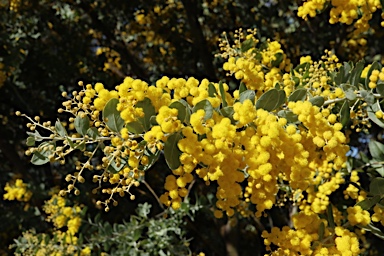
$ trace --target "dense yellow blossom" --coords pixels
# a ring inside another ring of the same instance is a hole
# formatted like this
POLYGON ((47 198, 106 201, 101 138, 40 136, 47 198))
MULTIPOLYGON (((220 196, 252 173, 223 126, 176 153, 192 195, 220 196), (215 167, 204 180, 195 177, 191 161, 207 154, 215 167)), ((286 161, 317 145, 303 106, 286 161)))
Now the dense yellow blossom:
POLYGON ((9 184, 11 183, 6 183, 6 185, 3 189, 7 192, 3 195, 4 200, 13 200, 22 201, 26 202, 29 201, 32 195, 32 193, 28 188, 28 184, 24 183, 22 179, 17 179, 13 185, 9 184))

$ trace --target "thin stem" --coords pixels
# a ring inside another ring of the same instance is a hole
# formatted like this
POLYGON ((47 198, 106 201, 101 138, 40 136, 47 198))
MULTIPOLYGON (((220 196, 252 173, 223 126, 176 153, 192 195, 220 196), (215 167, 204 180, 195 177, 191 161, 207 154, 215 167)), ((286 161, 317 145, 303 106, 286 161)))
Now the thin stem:
POLYGON ((164 210, 164 207, 159 198, 154 191, 150 186, 144 179, 142 182, 152 194, 155 198, 162 209, 164 210))

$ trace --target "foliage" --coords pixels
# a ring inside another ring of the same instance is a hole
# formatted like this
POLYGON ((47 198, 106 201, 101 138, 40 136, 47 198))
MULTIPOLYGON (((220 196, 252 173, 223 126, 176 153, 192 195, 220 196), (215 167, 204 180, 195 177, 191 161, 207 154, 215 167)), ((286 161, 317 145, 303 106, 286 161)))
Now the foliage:
POLYGON ((60 253, 86 255, 136 253, 140 255, 197 255, 248 254, 251 244, 257 244, 259 254, 370 255, 379 247, 378 239, 383 239, 382 197, 384 150, 381 133, 383 126, 384 69, 381 64, 380 46, 382 35, 379 30, 381 1, 307 1, 302 4, 295 1, 212 1, 118 1, 113 4, 102 1, 15 1, 0 4, 4 14, 0 19, 2 45, 0 64, 0 79, 2 123, 0 145, 0 160, 7 159, 2 170, 4 223, 11 223, 0 233, 6 246, 19 235, 9 249, 27 255, 60 253), (21 115, 29 119, 26 155, 34 166, 26 164, 21 145, 20 121, 14 117, 21 115), (65 98, 62 107, 58 107, 59 93, 65 98), (243 235, 240 242, 234 232, 243 235), (256 28, 244 30, 237 27, 256 28))

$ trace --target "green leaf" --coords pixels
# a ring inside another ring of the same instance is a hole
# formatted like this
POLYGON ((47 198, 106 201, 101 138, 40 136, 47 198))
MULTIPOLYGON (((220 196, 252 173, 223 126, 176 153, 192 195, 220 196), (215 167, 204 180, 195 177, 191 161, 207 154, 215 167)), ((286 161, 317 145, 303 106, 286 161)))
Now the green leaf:
POLYGON ((115 98, 111 98, 107 103, 104 108, 102 112, 102 117, 104 121, 110 130, 116 132, 120 132, 120 131, 124 126, 124 120, 120 117, 120 113, 117 109, 117 105, 119 102, 119 100, 115 98))
POLYGON ((335 80, 334 80, 337 86, 338 85, 339 85, 343 83, 344 81, 343 82, 344 78, 344 72, 345 74, 344 67, 344 66, 341 66, 339 70, 336 74, 335 76, 335 80))
POLYGON ((287 119, 288 123, 297 123, 298 121, 298 116, 291 111, 289 110, 281 110, 276 114, 280 117, 287 119))
POLYGON ((144 152, 144 154, 148 157, 149 161, 147 165, 145 166, 144 166, 143 170, 145 171, 151 168, 157 161, 158 160, 161 153, 162 152, 160 150, 158 150, 153 154, 150 150, 149 151, 147 147, 144 152))
POLYGON ((382 128, 384 128, 384 121, 383 123, 382 119, 378 119, 375 114, 375 113, 381 109, 378 101, 370 106, 369 106, 367 110, 369 119, 382 128))
POLYGON ((373 159, 369 162, 371 163, 371 167, 374 168, 375 171, 380 174, 381 177, 384 177, 384 168, 383 164, 379 163, 377 163, 377 161, 373 159))
POLYGON ((344 128, 346 126, 350 119, 350 113, 349 102, 346 100, 345 100, 342 106, 339 115, 340 113, 340 121, 344 128))
POLYGON ((312 105, 320 107, 323 106, 324 102, 325 102, 324 97, 320 96, 316 96, 308 100, 312 103, 312 105))
POLYGON ((240 85, 239 90, 239 94, 240 94, 245 91, 247 90, 247 88, 245 84, 246 83, 241 82, 240 85))
POLYGON ((358 62, 355 67, 352 71, 348 81, 349 81, 351 85, 356 86, 358 86, 360 79, 362 71, 364 68, 364 60, 362 60, 358 62))
POLYGON ((372 225, 373 224, 369 224, 366 226, 361 226, 361 228, 370 232, 374 235, 383 240, 384 240, 384 235, 382 231, 378 228, 372 225))
POLYGON ((285 92, 281 90, 271 89, 263 94, 258 100, 256 103, 256 109, 261 108, 267 111, 272 111, 280 107, 285 101, 285 92))
POLYGON ((128 131, 134 134, 141 134, 145 131, 144 127, 140 121, 134 121, 126 124, 126 129, 127 127, 128 131))
POLYGON ((57 120, 55 124, 55 128, 57 132, 61 137, 65 137, 67 136, 67 132, 65 128, 59 120, 57 120))
POLYGON ((120 158, 120 164, 118 167, 112 155, 109 155, 108 158, 110 163, 107 170, 111 173, 114 174, 119 172, 125 167, 127 162, 124 158, 120 158))
POLYGON ((182 122, 189 124, 190 116, 191 115, 190 108, 188 104, 185 100, 181 99, 178 101, 176 101, 170 104, 169 107, 170 108, 174 108, 178 110, 178 119, 182 122))
POLYGON ((97 128, 93 127, 92 127, 88 129, 86 134, 91 138, 95 140, 98 136, 99 138, 99 133, 97 128))
POLYGON ((357 96, 355 92, 357 89, 358 88, 350 84, 341 84, 340 86, 342 90, 343 90, 345 95, 348 100, 352 101, 356 100, 357 96))
POLYGON ((26 143, 27 146, 34 146, 35 144, 35 138, 31 136, 27 138, 26 143))
POLYGON ((255 91, 251 90, 246 90, 241 93, 240 94, 239 98, 239 102, 243 103, 246 99, 250 99, 252 102, 253 104, 255 101, 255 95, 256 97, 255 91))
POLYGON ((209 83, 208 86, 208 93, 209 97, 214 97, 218 94, 217 93, 216 89, 212 83, 209 83))
POLYGON ((372 92, 371 91, 361 90, 360 89, 360 93, 361 97, 363 97, 365 101, 366 102, 370 105, 374 104, 375 102, 375 98, 372 92))
POLYGON ((54 151, 47 148, 52 145, 55 146, 55 144, 54 143, 44 142, 39 145, 38 150, 34 152, 32 157, 31 159, 31 163, 35 165, 42 165, 48 162, 49 162, 49 158, 48 158, 54 151))
POLYGON ((375 177, 377 178, 373 178, 370 183, 370 192, 372 195, 376 195, 383 196, 384 194, 384 178, 380 177, 375 177))
POLYGON ((301 88, 296 90, 288 97, 288 101, 290 102, 303 101, 306 99, 307 95, 307 90, 303 88, 301 88))
POLYGON ((144 117, 138 118, 138 121, 142 123, 143 126, 145 131, 148 131, 151 127, 152 126, 151 121, 151 117, 156 115, 156 112, 154 107, 152 104, 151 100, 148 98, 144 98, 144 100, 139 102, 136 104, 136 108, 142 108, 144 113, 144 117))
POLYGON ((210 102, 206 99, 203 100, 199 102, 194 106, 192 112, 194 113, 198 111, 196 110, 203 109, 205 112, 204 121, 205 119, 205 121, 211 118, 213 114, 214 109, 213 108, 210 102))
POLYGON ((228 106, 226 107, 225 107, 221 109, 220 110, 221 115, 230 119, 232 124, 235 124, 236 122, 237 121, 233 119, 234 110, 232 106, 228 106))
POLYGON ((223 85, 222 81, 220 81, 219 84, 219 88, 222 101, 222 106, 225 107, 227 106, 226 97, 225 91, 223 85))
POLYGON ((284 58, 284 54, 280 52, 277 53, 273 56, 275 56, 275 60, 272 61, 271 64, 273 67, 278 67, 283 60, 284 58))
POLYGON ((302 72, 308 69, 310 65, 308 62, 304 62, 306 63, 303 63, 299 65, 294 68, 295 71, 300 72, 300 69, 302 69, 301 73, 302 72))
POLYGON ((34 137, 35 141, 41 141, 43 140, 41 135, 36 129, 33 133, 31 132, 27 132, 29 131, 25 132, 30 136, 34 137))
POLYGON ((42 165, 48 162, 49 162, 48 155, 49 157, 48 151, 43 151, 45 152, 41 153, 37 151, 35 151, 31 159, 31 163, 35 165, 42 165))
POLYGON ((327 211, 327 218, 329 225, 329 227, 333 229, 334 227, 335 229, 335 224, 333 215, 332 204, 328 204, 327 211))
POLYGON ((243 42, 242 43, 240 48, 241 52, 245 52, 252 48, 255 44, 254 40, 252 39, 248 39, 243 42))
POLYGON ((365 89, 368 90, 369 90, 369 86, 368 85, 370 81, 369 78, 371 75, 374 69, 375 70, 379 70, 380 72, 381 68, 381 64, 376 61, 374 62, 373 62, 369 70, 365 79, 365 89))
POLYGON ((384 81, 379 80, 379 82, 377 84, 376 91, 382 96, 384 96, 384 81))
POLYGON ((320 222, 319 228, 318 231, 319 241, 323 241, 322 240, 324 237, 325 226, 324 222, 320 222))
POLYGON ((76 143, 74 147, 74 149, 80 149, 78 150, 83 151, 87 148, 86 147, 85 141, 81 141, 81 142, 76 143))
POLYGON ((368 210, 370 209, 380 201, 381 197, 378 195, 374 195, 376 196, 370 197, 364 200, 357 203, 356 205, 360 206, 363 210, 368 210))
POLYGON ((368 145, 370 153, 373 158, 374 159, 378 161, 384 161, 384 145, 378 141, 370 140, 368 145))
POLYGON ((84 136, 89 128, 90 126, 90 121, 88 117, 88 116, 83 117, 83 118, 79 116, 76 116, 74 123, 75 128, 78 133, 84 136))
POLYGON ((168 137, 166 143, 165 141, 164 150, 164 154, 167 164, 171 170, 177 169, 181 164, 180 160, 179 158, 182 153, 178 147, 177 145, 180 139, 184 138, 183 137, 180 133, 174 133, 168 137))

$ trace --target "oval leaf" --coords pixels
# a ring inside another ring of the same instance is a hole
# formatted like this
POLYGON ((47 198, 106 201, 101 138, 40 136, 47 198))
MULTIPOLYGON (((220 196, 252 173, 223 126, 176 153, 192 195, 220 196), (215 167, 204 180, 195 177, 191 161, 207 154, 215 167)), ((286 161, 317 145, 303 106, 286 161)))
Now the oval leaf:
POLYGON ((75 128, 78 133, 84 136, 89 128, 90 124, 90 120, 89 120, 88 116, 83 117, 83 118, 79 116, 76 116, 74 123, 75 128))
POLYGON ((377 177, 373 179, 372 180, 370 184, 370 193, 374 195, 378 195, 380 196, 384 195, 384 178, 378 177, 377 177))
POLYGON ((196 110, 203 109, 204 109, 205 113, 204 119, 206 122, 206 120, 211 118, 213 114, 213 108, 211 104, 208 100, 205 99, 199 102, 194 106, 192 112, 194 113, 198 111, 196 110))
POLYGON ((124 126, 124 120, 120 117, 120 113, 117 109, 117 105, 119 102, 119 100, 115 98, 111 98, 107 103, 104 108, 102 112, 102 117, 104 121, 110 130, 116 132, 120 132, 120 131, 124 126))
POLYGON ((374 160, 379 161, 384 161, 384 145, 378 141, 370 140, 368 145, 370 153, 374 160))
POLYGON ((248 99, 252 101, 253 104, 255 101, 255 95, 256 97, 255 91, 251 90, 246 90, 242 92, 241 91, 239 98, 239 102, 243 103, 244 101, 248 99))
POLYGON ((31 136, 27 138, 26 143, 27 146, 34 146, 35 144, 35 138, 31 136))
POLYGON ((151 100, 148 98, 144 98, 144 100, 137 103, 136 106, 138 108, 142 108, 144 113, 144 117, 138 118, 138 120, 143 126, 145 131, 148 131, 152 126, 151 121, 151 117, 156 115, 156 112, 154 107, 152 104, 151 100))
POLYGON ((166 143, 165 141, 164 150, 164 154, 167 164, 171 170, 177 169, 181 164, 180 160, 179 158, 182 153, 178 147, 177 145, 179 141, 179 140, 183 138, 181 134, 179 133, 174 133, 168 137, 166 143))
POLYGON ((188 104, 185 100, 181 99, 181 100, 173 102, 173 103, 169 105, 169 108, 174 108, 178 110, 178 119, 182 122, 189 124, 190 117, 191 113, 190 108, 188 104))
POLYGON ((67 132, 65 128, 59 120, 57 120, 55 124, 55 128, 57 132, 61 137, 65 137, 67 136, 67 132))
POLYGON ((300 101, 304 101, 306 99, 307 95, 307 90, 303 88, 301 88, 296 90, 288 97, 288 101, 294 101, 292 102, 300 101))
POLYGON ((272 111, 276 109, 282 105, 280 104, 283 104, 285 100, 285 92, 280 90, 280 91, 276 89, 271 89, 263 94, 257 101, 256 104, 256 109, 261 108, 267 111, 272 111))
POLYGON ((126 124, 126 129, 127 127, 128 131, 134 134, 141 134, 145 131, 144 127, 140 121, 133 121, 135 122, 131 122, 126 124))
POLYGON ((350 119, 350 113, 349 102, 346 100, 345 100, 342 106, 339 115, 340 113, 340 121, 344 128, 349 121, 350 119))
POLYGON ((308 100, 310 101, 312 105, 320 107, 323 106, 324 102, 325 102, 324 97, 320 96, 316 96, 308 100))

